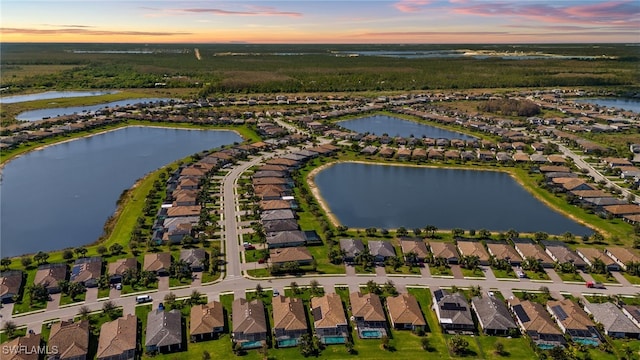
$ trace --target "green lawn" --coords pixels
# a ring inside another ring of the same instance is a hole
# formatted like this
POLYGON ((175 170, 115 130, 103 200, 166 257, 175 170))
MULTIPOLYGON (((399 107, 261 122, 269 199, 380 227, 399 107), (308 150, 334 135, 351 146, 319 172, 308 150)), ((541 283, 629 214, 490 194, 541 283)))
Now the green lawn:
POLYGON ((45 309, 47 305, 47 302, 37 302, 31 303, 31 297, 30 293, 26 289, 27 286, 34 283, 35 277, 37 270, 36 268, 26 271, 26 280, 22 287, 22 297, 20 298, 14 303, 13 314, 19 314, 38 310, 45 309))
POLYGON ((385 266, 385 270, 387 274, 395 274, 414 275, 419 275, 421 274, 420 269, 419 267, 415 266, 410 269, 409 266, 404 265, 395 270, 394 270, 392 266, 385 266))
POLYGON ((73 298, 63 293, 60 299, 60 303, 59 304, 60 306, 74 303, 79 302, 85 301, 86 296, 86 292, 84 292, 74 298, 73 298))
POLYGON ((532 280, 550 280, 550 277, 545 273, 547 272, 542 272, 526 271, 527 270, 524 271, 528 278, 532 280))
POLYGON ((221 274, 219 271, 215 273, 212 274, 210 271, 204 271, 203 273, 202 271, 202 276, 201 283, 204 284, 212 282, 217 280, 220 278, 221 274))
POLYGON ((615 284, 619 283, 616 278, 609 274, 599 274, 591 273, 589 274, 593 277, 594 281, 603 283, 615 283, 615 284))
POLYGON ((123 283, 121 294, 128 294, 138 292, 150 291, 157 290, 158 288, 158 282, 156 281, 148 286, 148 287, 139 286, 125 285, 123 283))
POLYGON ((640 277, 629 274, 625 272, 623 275, 631 284, 640 285, 640 277))
POLYGON ((452 276, 453 274, 450 267, 446 266, 442 266, 438 267, 430 266, 430 272, 432 276, 452 276))
POLYGON ((517 277, 515 273, 511 267, 506 270, 497 269, 495 268, 491 268, 496 278, 517 278, 517 277))
POLYGON ((577 273, 564 273, 561 271, 556 271, 556 272, 560 278, 564 281, 569 282, 585 282, 584 278, 583 278, 577 273))
POLYGON ((548 296, 540 292, 533 292, 517 291, 513 291, 514 296, 522 300, 527 300, 524 298, 526 298, 531 301, 539 303, 543 305, 545 305, 547 301, 554 299, 549 295, 550 296, 548 296))
POLYGON ((4 343, 8 341, 17 337, 24 336, 26 335, 27 328, 25 327, 17 329, 11 338, 10 339, 4 331, 3 330, 0 334, 0 343, 4 343))
POLYGON ((268 269, 249 269, 251 270, 247 270, 247 274, 250 276, 258 278, 263 277, 270 277, 271 275, 268 269))
POLYGON ((103 298, 109 297, 110 289, 111 288, 107 288, 105 289, 98 289, 98 299, 103 298))
POLYGON ((473 269, 475 270, 468 269, 461 267, 461 271, 462 271, 464 277, 478 277, 485 278, 485 275, 483 271, 479 268, 473 269))

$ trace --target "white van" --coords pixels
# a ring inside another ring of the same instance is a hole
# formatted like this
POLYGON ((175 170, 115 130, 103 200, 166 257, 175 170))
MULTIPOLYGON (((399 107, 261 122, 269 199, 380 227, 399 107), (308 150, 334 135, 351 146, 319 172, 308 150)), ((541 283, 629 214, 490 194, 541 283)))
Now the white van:
POLYGON ((152 300, 149 295, 141 295, 136 297, 136 303, 143 303, 152 301, 152 300))

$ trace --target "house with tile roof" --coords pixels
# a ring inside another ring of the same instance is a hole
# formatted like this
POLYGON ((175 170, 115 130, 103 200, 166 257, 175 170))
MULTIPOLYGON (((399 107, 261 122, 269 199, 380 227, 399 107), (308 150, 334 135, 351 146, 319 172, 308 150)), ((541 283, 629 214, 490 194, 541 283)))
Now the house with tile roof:
POLYGON ((360 291, 351 293, 349 297, 350 301, 353 320, 356 324, 357 331, 360 338, 380 338, 386 335, 387 329, 387 325, 385 312, 379 297, 378 295, 370 293, 364 295, 360 291))
POLYGON ((104 323, 101 327, 98 344, 97 353, 97 360, 131 360, 135 359, 137 343, 137 317, 133 315, 129 314, 125 316, 112 321, 104 323))
POLYGON ((225 320, 223 308, 222 304, 217 301, 213 301, 203 305, 203 304, 192 306, 190 314, 190 334, 192 341, 197 341, 215 338, 216 336, 224 331, 225 320))
POLYGON ((261 347, 263 342, 267 340, 267 334, 268 330, 264 305, 263 302, 257 299, 248 302, 245 298, 234 299, 232 306, 232 316, 233 320, 232 335, 233 342, 240 343, 243 348, 261 347))
POLYGON ((144 259, 143 270, 156 273, 159 276, 167 276, 169 275, 172 259, 170 252, 163 252, 161 253, 149 253, 145 254, 144 259))
POLYGON ((39 353, 35 351, 31 351, 31 349, 36 349, 42 346, 41 334, 35 334, 29 333, 25 336, 21 336, 8 341, 0 345, 0 352, 3 360, 39 360, 39 353), (10 349, 18 349, 15 351, 10 351, 10 349))
POLYGON ((418 303, 416 299, 412 294, 404 293, 394 297, 389 297, 386 299, 386 303, 391 323, 394 328, 399 329, 422 330, 426 327, 426 321, 418 303))
POLYGON ((5 303, 13 302, 16 296, 20 295, 20 289, 22 285, 24 278, 22 271, 14 270, 10 271, 5 271, 0 274, 0 302, 5 303))
POLYGON ((554 301, 549 301, 545 304, 547 309, 562 331, 571 337, 573 341, 587 344, 600 343, 601 337, 596 328, 595 324, 589 317, 585 311, 576 303, 569 299, 554 301))
POLYGON ((453 264, 457 264, 459 261, 459 255, 455 245, 452 243, 445 242, 429 241, 429 246, 434 258, 442 258, 446 259, 448 263, 453 264))
POLYGON ((509 335, 518 329, 507 307, 503 301, 493 296, 484 296, 482 297, 474 297, 471 302, 471 305, 477 317, 479 323, 484 333, 490 335, 509 335))
POLYGON ((182 320, 180 311, 176 309, 170 311, 166 311, 162 308, 158 308, 149 312, 147 318, 145 348, 147 352, 157 352, 164 353, 182 350, 182 329, 181 322, 182 320))
POLYGON ((508 303, 523 334, 525 334, 535 343, 540 347, 546 348, 550 346, 563 346, 566 342, 562 333, 556 326, 552 318, 542 305, 529 301, 522 301, 517 298, 508 299, 508 303))
POLYGON ((36 285, 43 285, 47 290, 50 294, 57 293, 61 291, 59 287, 59 281, 66 280, 67 272, 67 265, 64 263, 58 263, 56 264, 45 264, 39 266, 35 276, 34 283, 36 285))
POLYGON ((57 352, 54 357, 49 359, 64 359, 83 360, 87 359, 89 347, 89 320, 76 321, 70 320, 53 323, 51 327, 48 343, 49 348, 56 348, 57 352))
POLYGON ((439 289, 433 292, 433 303, 432 307, 435 312, 441 327, 445 333, 474 333, 475 327, 469 304, 463 295, 457 292, 452 294, 443 289, 439 289))
POLYGON ((276 296, 272 301, 274 323, 273 324, 273 331, 278 347, 289 347, 296 346, 301 336, 308 333, 306 314, 302 299, 282 296, 276 296))
POLYGON ((489 254, 499 260, 501 259, 506 261, 513 266, 518 266, 522 263, 522 258, 514 248, 510 245, 506 243, 502 242, 495 242, 487 241, 486 243, 489 254))
POLYGON ((327 294, 322 297, 315 297, 311 298, 311 310, 314 320, 314 326, 316 334, 320 339, 323 344, 345 343, 349 335, 348 325, 343 304, 339 295, 335 293, 327 294))
POLYGON ((626 337, 636 339, 640 338, 640 327, 636 326, 636 324, 624 314, 622 310, 612 303, 607 302, 602 304, 594 303, 587 303, 584 308, 585 312, 593 317, 594 320, 602 325, 605 334, 613 338, 622 338, 626 337))

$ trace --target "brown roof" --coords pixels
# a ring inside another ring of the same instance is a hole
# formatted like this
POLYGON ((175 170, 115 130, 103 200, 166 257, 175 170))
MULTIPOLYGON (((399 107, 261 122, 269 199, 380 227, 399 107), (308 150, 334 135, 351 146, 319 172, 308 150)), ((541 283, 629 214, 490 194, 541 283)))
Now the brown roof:
MULTIPOLYGON (((563 166, 548 165, 544 165, 539 167, 540 172, 567 172, 567 173, 571 171, 569 167, 563 166)), ((551 158, 551 156, 558 156, 556 155, 550 155, 549 158, 551 158)))
POLYGON ((164 252, 162 253, 151 253, 145 254, 144 261, 144 271, 156 271, 164 269, 169 270, 171 263, 171 254, 168 252, 164 252))
POLYGON ((546 263, 553 263, 553 261, 547 253, 538 245, 532 242, 516 242, 515 246, 518 251, 523 258, 532 257, 546 263))
POLYGON ((522 301, 517 298, 513 298, 508 300, 510 307, 514 309, 520 306, 524 312, 515 311, 516 315, 520 313, 527 316, 518 319, 519 321, 527 332, 536 332, 539 334, 545 334, 562 335, 562 333, 555 325, 552 318, 542 305, 529 301, 522 301))
POLYGON ((568 330, 588 330, 596 325, 594 323, 589 317, 587 313, 576 303, 568 299, 557 301, 549 301, 546 303, 548 308, 553 312, 553 307, 559 306, 567 316, 558 317, 558 321, 568 330))
POLYGON ((403 254, 406 254, 410 252, 415 252, 419 258, 424 258, 428 257, 429 253, 425 243, 421 240, 401 240, 400 243, 403 254))
POLYGON ((34 348, 38 348, 41 344, 41 334, 28 334, 25 336, 18 337, 2 344, 2 350, 9 349, 17 349, 17 351, 9 351, 8 353, 2 352, 3 356, 2 357, 3 360, 39 360, 39 355, 37 351, 29 351, 34 348))
POLYGON ((609 197, 612 195, 601 190, 575 190, 570 192, 572 193, 572 194, 581 198, 590 198, 605 197, 609 197))
POLYGON ((631 204, 626 204, 624 205, 612 205, 606 206, 605 205, 604 210, 614 215, 640 214, 640 207, 639 205, 631 204))
POLYGON ((297 161, 288 159, 280 158, 274 158, 266 161, 265 163, 271 165, 282 165, 292 167, 290 166, 295 166, 299 163, 297 161))
MULTIPOLYGON (((576 180, 576 178, 574 177, 556 177, 552 179, 552 182, 555 184, 564 184, 571 181, 576 180)), ((577 179, 579 180, 583 182, 585 181, 583 180, 577 179)))
POLYGON ((377 295, 370 293, 364 295, 359 292, 354 292, 350 294, 350 300, 353 316, 357 317, 361 317, 366 321, 385 321, 386 319, 384 311, 380 299, 377 295))
POLYGON ((508 244, 504 243, 495 243, 487 242, 487 246, 490 253, 498 259, 506 259, 518 261, 523 259, 521 257, 513 247, 508 244))
POLYGON ((8 294, 18 294, 23 280, 23 273, 20 271, 4 271, 0 276, 0 297, 4 296, 8 294))
POLYGON ((173 206, 167 209, 167 217, 192 216, 199 216, 201 211, 201 205, 192 205, 190 206, 173 206))
POLYGON ((439 257, 447 259, 452 258, 458 258, 459 256, 455 246, 453 243, 431 241, 429 244, 434 257, 437 258, 439 257))
POLYGON ((331 293, 319 298, 315 297, 311 298, 311 306, 314 319, 314 326, 316 329, 321 328, 334 328, 339 325, 347 325, 347 322, 342 302, 340 296, 335 293, 331 293))
POLYGON ((234 299, 232 306, 233 328, 233 333, 256 334, 265 333, 268 331, 264 306, 263 302, 257 299, 248 302, 245 298, 234 299))
POLYGON ((82 320, 77 322, 69 321, 63 321, 55 323, 51 326, 51 329, 48 344, 49 348, 58 348, 60 359, 64 359, 82 356, 86 356, 88 352, 89 342, 89 320, 82 320))
POLYGON ((261 178, 253 178, 252 181, 253 186, 268 185, 284 185, 288 183, 290 181, 285 178, 279 177, 265 177, 261 178))
POLYGON ((214 328, 220 327, 224 327, 225 321, 224 322, 223 308, 221 303, 217 301, 213 301, 204 305, 196 305, 191 308, 190 319, 190 334, 192 335, 207 334, 212 332, 214 328))
POLYGON ((418 303, 414 296, 405 293, 394 297, 387 297, 387 306, 390 318, 393 324, 411 324, 415 326, 423 326, 427 324, 418 303))
POLYGON ((457 245, 460 251, 461 255, 466 256, 477 256, 480 261, 489 261, 489 255, 480 242, 474 241, 457 241, 457 245))
POLYGON ((626 248, 620 247, 607 247, 606 250, 609 254, 618 259, 622 264, 626 264, 630 262, 636 262, 640 261, 640 256, 630 250, 626 248))
POLYGON ((610 257, 606 256, 602 250, 594 248, 589 248, 581 247, 576 249, 577 252, 582 254, 585 257, 591 262, 595 259, 600 259, 607 266, 613 265, 616 263, 610 257))
POLYGON ((70 281, 75 282, 79 282, 83 283, 87 281, 92 279, 96 280, 100 278, 102 270, 102 259, 99 257, 93 257, 91 258, 83 258, 76 260, 73 269, 70 281))
POLYGON ((138 264, 137 259, 132 257, 132 258, 119 259, 114 262, 109 263, 108 272, 110 275, 123 275, 126 270, 137 269, 138 264))
POLYGON ((46 265, 43 265, 39 267, 35 275, 34 284, 39 285, 43 285, 47 287, 56 287, 59 281, 67 279, 66 278, 67 269, 66 264, 50 264, 46 265))
POLYGON ((274 323, 273 326, 274 329, 281 329, 288 331, 302 330, 307 329, 307 324, 304 306, 303 305, 302 299, 279 296, 274 298, 272 302, 274 323))
POLYGON ((291 204, 289 201, 285 200, 266 200, 264 201, 260 201, 260 205, 261 209, 266 210, 291 209, 291 204))
POLYGON ((97 359, 113 357, 117 356, 131 350, 135 351, 137 343, 137 317, 131 314, 127 314, 126 316, 103 324, 100 331, 97 353, 97 359))
POLYGON ((285 248, 278 248, 270 250, 270 259, 271 263, 283 263, 290 262, 309 261, 314 260, 308 249, 304 247, 287 247, 285 248))

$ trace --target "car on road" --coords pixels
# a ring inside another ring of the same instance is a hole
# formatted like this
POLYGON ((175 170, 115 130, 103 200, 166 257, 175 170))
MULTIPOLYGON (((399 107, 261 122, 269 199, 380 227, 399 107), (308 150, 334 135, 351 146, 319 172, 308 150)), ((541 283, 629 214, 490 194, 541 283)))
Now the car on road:
POLYGON ((280 295, 280 294, 278 290, 274 290, 273 293, 273 297, 276 297, 280 295))
POLYGON ((605 286, 600 282, 589 281, 585 284, 587 288, 604 289, 605 289, 605 286))

